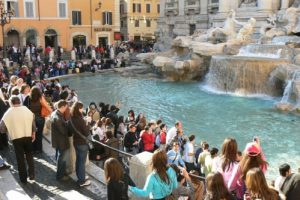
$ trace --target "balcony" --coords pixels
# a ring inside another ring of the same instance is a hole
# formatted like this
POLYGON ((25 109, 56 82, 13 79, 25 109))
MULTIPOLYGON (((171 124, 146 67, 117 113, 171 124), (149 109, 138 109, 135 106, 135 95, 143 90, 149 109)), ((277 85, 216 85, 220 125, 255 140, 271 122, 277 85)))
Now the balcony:
POLYGON ((200 2, 195 0, 187 0, 185 3, 185 14, 189 15, 196 14, 200 14, 200 2))
POLYGON ((166 2, 165 7, 165 15, 169 16, 170 15, 178 15, 178 0, 170 0, 166 2))

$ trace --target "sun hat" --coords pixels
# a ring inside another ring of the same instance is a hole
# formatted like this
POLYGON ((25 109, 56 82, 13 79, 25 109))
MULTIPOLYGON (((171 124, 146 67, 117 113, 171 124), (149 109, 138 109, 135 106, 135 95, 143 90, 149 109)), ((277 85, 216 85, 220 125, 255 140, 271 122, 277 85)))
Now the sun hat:
POLYGON ((261 153, 261 149, 258 147, 256 143, 249 143, 246 145, 245 152, 247 155, 252 157, 257 156, 261 153))

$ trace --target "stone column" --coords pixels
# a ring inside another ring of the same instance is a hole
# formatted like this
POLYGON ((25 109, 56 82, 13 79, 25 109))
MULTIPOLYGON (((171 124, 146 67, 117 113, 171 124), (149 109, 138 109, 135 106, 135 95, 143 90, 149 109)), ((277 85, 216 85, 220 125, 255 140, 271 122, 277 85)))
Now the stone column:
POLYGON ((207 8, 208 4, 208 0, 197 0, 200 1, 200 14, 207 14, 208 9, 207 8))
POLYGON ((184 16, 185 1, 183 0, 178 0, 178 6, 179 16, 184 16))
POLYGON ((219 12, 225 12, 226 13, 230 11, 231 7, 230 4, 231 6, 231 0, 220 0, 219 3, 219 12))
POLYGON ((160 17, 164 17, 165 15, 165 0, 160 0, 160 17))
POLYGON ((272 0, 258 0, 258 9, 262 11, 268 11, 272 10, 272 0))
MULTIPOLYGON (((146 181, 147 176, 151 173, 151 167, 152 155, 154 154, 145 151, 132 157, 129 162, 130 171, 130 175, 131 179, 135 182, 136 186, 140 188, 143 188, 146 181)), ((133 197, 129 198, 135 200, 140 199, 144 199, 142 198, 133 197)))
POLYGON ((289 0, 281 0, 281 9, 284 10, 288 8, 289 6, 289 0))

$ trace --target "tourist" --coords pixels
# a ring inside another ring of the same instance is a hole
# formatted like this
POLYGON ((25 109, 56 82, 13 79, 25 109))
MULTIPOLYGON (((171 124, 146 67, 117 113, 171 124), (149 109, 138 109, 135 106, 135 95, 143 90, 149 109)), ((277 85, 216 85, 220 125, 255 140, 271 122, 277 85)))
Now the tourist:
POLYGON ((15 154, 17 162, 19 174, 19 177, 22 183, 27 183, 27 176, 31 181, 35 178, 33 157, 32 154, 32 142, 34 142, 36 137, 35 134, 36 128, 34 118, 34 114, 26 107, 22 105, 20 100, 18 96, 12 95, 9 100, 11 107, 7 110, 2 118, 0 125, 0 132, 3 133, 7 132, 13 144, 15 150, 15 154), (26 158, 28 170, 28 174, 27 172, 25 162, 25 156, 26 158))
POLYGON ((135 184, 134 183, 124 170, 118 160, 114 158, 110 158, 104 162, 104 172, 107 185, 107 199, 110 200, 128 200, 128 185, 133 186, 134 188, 135 184))
POLYGON ((28 104, 26 106, 34 113, 35 117, 35 121, 37 128, 36 135, 36 139, 33 143, 33 151, 36 153, 42 153, 43 149, 42 147, 43 131, 44 126, 45 122, 45 117, 48 117, 44 115, 43 115, 42 111, 43 107, 47 110, 49 115, 52 111, 52 109, 48 104, 45 99, 40 89, 36 86, 32 87, 30 92, 28 104))
POLYGON ((278 193, 278 192, 273 189, 269 188, 269 187, 266 181, 264 174, 260 168, 252 168, 247 172, 245 182, 247 190, 245 195, 244 196, 244 200, 260 199, 267 200, 278 200, 280 199, 278 193))
POLYGON ((288 177, 291 173, 291 169, 290 165, 289 165, 285 163, 285 164, 280 165, 279 170, 280 176, 276 178, 274 185, 275 189, 278 191, 282 190, 281 189, 281 185, 282 186, 287 176, 288 177))
POLYGON ((125 134, 124 139, 124 151, 128 153, 130 153, 134 155, 138 152, 138 146, 137 148, 138 142, 138 140, 136 136, 136 126, 134 124, 130 124, 129 127, 129 131, 125 134))
POLYGON ((222 174, 218 172, 214 172, 207 175, 206 180, 206 189, 207 191, 205 196, 205 200, 235 200, 235 199, 228 190, 225 184, 222 174))
POLYGON ((30 100, 27 98, 29 98, 30 90, 30 86, 26 84, 23 84, 20 89, 20 92, 19 97, 21 101, 21 104, 24 105, 28 105, 28 102, 26 101, 30 100))
POLYGON ((124 136, 126 132, 126 127, 125 125, 124 116, 119 116, 118 121, 119 123, 117 131, 118 135, 116 136, 124 137, 124 136))
POLYGON ((202 148, 203 148, 203 152, 201 153, 200 154, 198 158, 198 163, 200 164, 201 168, 201 172, 206 176, 207 176, 209 172, 208 171, 205 161, 206 161, 206 157, 209 157, 210 156, 209 145, 209 144, 205 142, 201 145, 203 145, 202 148))
POLYGON ((113 132, 115 137, 117 137, 117 131, 119 124, 119 119, 117 114, 119 110, 119 107, 115 106, 116 105, 111 105, 110 110, 107 114, 106 117, 111 119, 112 122, 115 128, 113 132))
POLYGON ((170 164, 170 166, 176 173, 177 180, 178 184, 178 187, 172 191, 172 195, 176 198, 174 199, 178 199, 181 197, 187 197, 192 200, 194 200, 194 192, 195 190, 190 177, 188 173, 185 169, 174 164, 170 164), (186 182, 186 186, 185 184, 186 182))
POLYGON ((141 113, 140 113, 137 118, 136 120, 137 130, 136 135, 137 133, 138 138, 140 138, 140 134, 142 130, 144 130, 147 124, 147 121, 145 116, 141 113))
POLYGON ((158 135, 155 137, 157 138, 156 141, 156 145, 161 149, 166 149, 166 134, 167 128, 166 124, 161 124, 159 130, 160 128, 160 131, 158 135), (157 141, 158 139, 159 141, 159 142, 157 141))
POLYGON ((59 180, 68 180, 68 177, 64 174, 66 174, 67 159, 68 152, 67 152, 70 147, 69 140, 68 127, 67 122, 64 117, 64 114, 68 107, 68 103, 63 100, 61 100, 57 102, 57 109, 52 113, 50 118, 51 126, 51 137, 52 147, 56 149, 57 153, 57 166, 56 179, 59 180))
POLYGON ((173 140, 172 145, 172 149, 167 152, 168 163, 171 164, 175 164, 176 166, 180 166, 185 168, 185 164, 183 160, 182 159, 180 152, 180 148, 179 144, 177 140, 173 140))
MULTIPOLYGON (((118 139, 114 137, 114 135, 112 131, 108 131, 104 134, 106 134, 106 138, 107 138, 105 142, 105 144, 115 149, 119 150, 119 141, 118 139)), ((112 158, 110 157, 118 159, 119 155, 120 154, 116 151, 108 148, 105 148, 105 154, 102 156, 106 158, 112 158)))
POLYGON ((205 157, 204 168, 203 172, 205 175, 206 176, 207 176, 209 172, 210 174, 212 171, 212 167, 214 162, 217 162, 218 158, 218 149, 213 147, 210 151, 210 154, 205 157))
POLYGON ((194 153, 195 155, 194 148, 195 137, 194 135, 190 135, 188 140, 184 146, 184 155, 183 160, 184 160, 187 171, 189 172, 195 168, 194 161, 194 153))
POLYGON ((115 127, 115 125, 113 124, 111 119, 109 118, 105 118, 105 131, 107 132, 108 131, 112 131, 110 132, 114 133, 115 127))
MULTIPOLYGON (((0 90, 0 118, 1 120, 5 112, 9 109, 9 105, 7 101, 5 99, 1 89, 0 90)), ((8 147, 8 138, 6 133, 4 133, 0 132, 0 150, 2 150, 6 147, 8 147)))
POLYGON ((78 183, 80 187, 82 187, 90 185, 92 183, 88 180, 86 180, 85 171, 85 165, 88 153, 89 147, 87 143, 87 138, 90 134, 89 129, 89 122, 84 119, 83 116, 84 107, 82 103, 80 102, 75 102, 72 107, 71 110, 71 118, 69 121, 69 126, 73 136, 73 143, 75 148, 76 156, 76 174, 78 179, 77 183, 78 183))
POLYGON ((244 191, 246 175, 249 170, 254 167, 258 167, 261 168, 264 173, 265 173, 267 169, 267 165, 268 165, 266 161, 261 148, 260 143, 258 137, 256 142, 248 143, 246 146, 242 160, 236 165, 235 165, 230 178, 228 182, 228 189, 231 191, 235 191, 236 193, 237 198, 242 199, 244 194, 245 190, 244 191))
POLYGON ((142 139, 143 145, 143 151, 153 152, 154 150, 155 137, 154 133, 153 133, 151 128, 148 126, 147 126, 144 128, 146 129, 141 132, 140 137, 142 139))
POLYGON ((285 195, 286 199, 287 200, 299 200, 300 194, 300 174, 299 172, 297 173, 292 173, 286 177, 286 178, 281 187, 281 190, 284 195, 285 195))
POLYGON ((178 130, 181 129, 182 129, 182 123, 179 121, 178 120, 175 124, 175 126, 170 129, 169 130, 167 133, 166 139, 166 143, 167 145, 171 145, 171 142, 176 135, 178 130))
POLYGON ((101 159, 101 155, 104 153, 104 149, 102 145, 98 143, 99 142, 105 142, 106 138, 106 136, 103 128, 102 127, 102 121, 100 120, 98 120, 92 129, 92 136, 94 140, 98 141, 98 142, 93 142, 93 144, 94 148, 89 150, 89 159, 92 160, 99 160, 101 159))
POLYGON ((135 124, 135 114, 133 110, 129 110, 128 112, 128 116, 125 121, 125 123, 128 127, 129 124, 135 124))
POLYGON ((227 185, 230 178, 233 170, 238 163, 236 160, 237 156, 238 146, 236 140, 232 138, 226 138, 223 143, 222 146, 221 152, 220 159, 217 159, 217 161, 213 163, 212 170, 214 172, 220 172, 223 176, 226 185, 227 185))
POLYGON ((100 118, 100 114, 97 108, 97 107, 96 103, 92 102, 91 102, 87 111, 87 113, 90 113, 92 118, 92 122, 95 122, 99 120, 100 118))
POLYGON ((168 197, 172 195, 172 191, 178 186, 176 174, 174 170, 170 167, 168 167, 167 162, 167 157, 165 151, 161 150, 156 150, 158 151, 155 151, 152 157, 152 171, 148 176, 145 185, 142 190, 136 187, 131 187, 130 185, 129 190, 135 195, 141 197, 148 197, 151 199, 163 199, 168 197))

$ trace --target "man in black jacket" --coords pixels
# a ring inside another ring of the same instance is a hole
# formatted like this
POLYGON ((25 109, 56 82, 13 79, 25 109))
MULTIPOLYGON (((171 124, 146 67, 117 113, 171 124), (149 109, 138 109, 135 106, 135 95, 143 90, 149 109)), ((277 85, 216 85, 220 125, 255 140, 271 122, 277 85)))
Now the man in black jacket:
POLYGON ((59 180, 67 180, 68 178, 66 175, 66 169, 67 155, 68 155, 67 151, 70 147, 69 142, 68 128, 67 123, 64 118, 64 114, 68 107, 68 103, 64 100, 59 100, 57 104, 58 109, 54 111, 51 115, 51 135, 52 147, 56 149, 58 153, 57 162, 57 168, 56 179, 59 180))
POLYGON ((299 200, 300 196, 300 174, 298 173, 293 173, 295 174, 290 174, 285 180, 281 187, 281 191, 285 194, 287 200, 299 200))
POLYGON ((124 148, 125 152, 127 152, 133 154, 133 155, 137 153, 138 151, 137 147, 138 143, 138 139, 136 137, 136 126, 132 124, 130 124, 129 127, 129 131, 125 134, 124 139, 124 148))

